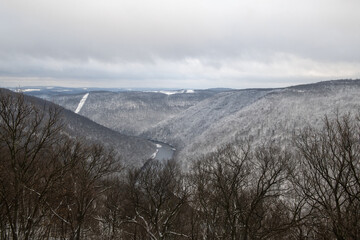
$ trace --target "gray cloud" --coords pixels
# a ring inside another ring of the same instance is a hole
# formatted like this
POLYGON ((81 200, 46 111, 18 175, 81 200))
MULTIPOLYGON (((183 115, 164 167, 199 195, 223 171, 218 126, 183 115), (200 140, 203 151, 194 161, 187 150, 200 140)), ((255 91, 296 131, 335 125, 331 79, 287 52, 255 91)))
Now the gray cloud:
POLYGON ((159 87, 208 87, 219 86, 234 87, 275 86, 337 78, 359 78, 360 54, 360 45, 359 16, 360 0, 322 0, 314 1, 276 0, 272 1, 260 0, 195 0, 155 0, 151 1, 137 0, 119 0, 98 1, 94 0, 60 1, 35 0, 31 1, 11 0, 0 0, 0 77, 0 84, 5 85, 13 84, 33 78, 56 82, 60 85, 71 83, 97 85, 101 79, 103 85, 131 87, 141 85, 159 87))

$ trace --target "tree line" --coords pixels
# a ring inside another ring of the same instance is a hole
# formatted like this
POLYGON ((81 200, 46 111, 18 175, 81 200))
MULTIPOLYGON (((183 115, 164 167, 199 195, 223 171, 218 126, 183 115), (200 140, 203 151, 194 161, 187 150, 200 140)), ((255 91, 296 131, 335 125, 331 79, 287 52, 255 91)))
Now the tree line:
POLYGON ((150 160, 141 168, 125 168, 114 152, 98 144, 90 144, 67 135, 61 120, 61 112, 58 108, 50 106, 39 107, 27 102, 22 95, 1 94, 0 99, 0 239, 211 239, 239 239, 243 240, 266 239, 360 239, 360 118, 351 114, 337 115, 331 118, 325 117, 322 129, 310 127, 294 131, 293 141, 285 147, 274 141, 268 141, 254 148, 252 141, 243 141, 221 147, 217 151, 195 160, 190 170, 184 172, 178 162, 171 160, 164 162, 150 160))

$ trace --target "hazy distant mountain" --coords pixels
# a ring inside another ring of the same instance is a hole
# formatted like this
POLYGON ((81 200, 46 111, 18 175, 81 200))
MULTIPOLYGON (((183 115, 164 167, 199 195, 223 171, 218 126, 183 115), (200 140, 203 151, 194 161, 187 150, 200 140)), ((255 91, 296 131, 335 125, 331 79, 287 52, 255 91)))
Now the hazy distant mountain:
MULTIPOLYGON (((219 91, 204 90, 200 91, 194 91, 185 90, 181 91, 138 92, 131 91, 125 92, 90 92, 79 114, 83 115, 100 124, 107 127, 125 134, 134 135, 138 135, 147 130, 153 127, 160 122, 174 117, 190 107, 195 105, 205 99, 217 94, 219 91)), ((80 101, 84 94, 66 95, 53 97, 53 101, 62 106, 73 111, 75 111, 80 101)))
POLYGON ((30 87, 11 88, 9 89, 15 92, 21 92, 27 95, 33 96, 48 100, 52 100, 53 97, 59 95, 60 95, 81 94, 89 90, 86 89, 88 88, 76 88, 56 87, 51 87, 37 86, 34 86, 30 87))
MULTIPOLYGON (((72 137, 82 138, 86 141, 93 142, 98 142, 114 149, 123 159, 127 165, 137 166, 141 166, 145 161, 151 157, 156 150, 155 144, 147 140, 142 138, 124 135, 98 124, 83 116, 76 114, 72 111, 66 109, 62 109, 62 119, 65 126, 65 132, 72 137)), ((48 104, 54 104, 42 99, 30 96, 26 96, 26 101, 31 102, 41 107, 48 104)), ((8 91, 4 89, 0 89, 3 92, 8 91)))
MULTIPOLYGON (((325 114, 332 114, 336 111, 343 113, 360 109, 360 80, 338 80, 302 85, 279 89, 247 89, 243 90, 221 89, 169 92, 112 92, 104 91, 90 92, 79 113, 100 124, 122 133, 137 135, 169 143, 177 149, 175 156, 179 159, 193 158, 203 153, 211 152, 221 145, 232 142, 237 139, 250 138, 257 144, 270 138, 279 140, 285 144, 291 137, 293 131, 309 124, 320 126, 325 114)), ((57 103, 73 111, 78 107, 81 100, 86 92, 80 94, 64 95, 57 95, 52 99, 57 103)))

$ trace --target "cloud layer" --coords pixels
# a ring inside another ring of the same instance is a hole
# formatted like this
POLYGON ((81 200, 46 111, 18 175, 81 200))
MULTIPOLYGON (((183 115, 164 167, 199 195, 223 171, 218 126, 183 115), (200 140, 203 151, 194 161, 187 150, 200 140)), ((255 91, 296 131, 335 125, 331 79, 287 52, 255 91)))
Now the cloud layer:
POLYGON ((272 87, 339 78, 358 78, 360 74, 360 45, 359 16, 360 1, 356 0, 296 0, 240 0, 155 0, 151 1, 139 0, 116 0, 98 1, 94 0, 58 1, 36 0, 31 1, 11 0, 0 0, 0 85, 19 85, 35 83, 34 79, 44 84, 88 86, 202 88, 211 87, 272 87))

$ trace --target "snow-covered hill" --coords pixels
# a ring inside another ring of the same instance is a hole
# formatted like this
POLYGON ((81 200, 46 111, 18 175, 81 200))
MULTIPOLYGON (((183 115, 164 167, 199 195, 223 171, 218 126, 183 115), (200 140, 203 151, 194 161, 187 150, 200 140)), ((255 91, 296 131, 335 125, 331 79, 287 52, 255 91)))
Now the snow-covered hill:
MULTIPOLYGON (((118 153, 124 163, 129 166, 134 166, 138 167, 143 165, 143 163, 149 159, 156 150, 156 144, 143 138, 125 135, 105 127, 97 123, 96 123, 85 117, 66 109, 62 109, 62 121, 64 125, 64 130, 69 137, 79 138, 86 142, 99 143, 111 148, 117 153, 118 153)), ((36 105, 41 109, 45 106, 53 105, 53 103, 47 101, 33 96, 25 96, 27 102, 30 102, 36 105)), ((0 89, 0 94, 17 94, 4 89, 0 89)))
MULTIPOLYGON (((285 144, 291 139, 294 129, 302 128, 308 124, 320 126, 325 114, 332 115, 337 111, 341 113, 358 111, 360 107, 360 80, 338 80, 302 85, 279 89, 247 89, 243 90, 221 89, 186 91, 175 91, 170 94, 159 92, 112 92, 104 91, 90 92, 79 113, 102 125, 122 133, 140 136, 168 143, 177 149, 175 157, 185 162, 190 158, 195 158, 201 154, 211 152, 221 145, 232 142, 238 139, 251 138, 257 144, 270 138, 279 140, 285 144)), ((53 101, 73 111, 77 108, 85 93, 78 94, 53 96, 53 101)))
POLYGON ((213 151, 216 147, 239 139, 250 138, 257 144, 270 138, 285 143, 291 140, 293 131, 304 127, 310 124, 314 126, 321 126, 324 115, 332 115, 336 113, 357 112, 360 108, 360 81, 330 81, 320 83, 273 90, 246 90, 220 94, 206 100, 190 108, 173 118, 160 124, 148 131, 146 135, 152 136, 156 139, 168 142, 177 147, 177 157, 181 159, 194 158, 201 154, 213 151))
MULTIPOLYGON (((130 135, 139 135, 143 132, 153 127, 160 122, 174 117, 190 107, 195 105, 201 101, 217 93, 214 91, 206 91, 187 91, 171 92, 171 94, 160 92, 136 92, 132 91, 124 92, 105 92, 103 91, 91 92, 87 98, 86 102, 82 107, 78 114, 85 116, 102 125, 122 133, 130 135)), ((70 110, 75 111, 84 94, 77 94, 75 95, 65 95, 53 97, 52 101, 70 110)))

